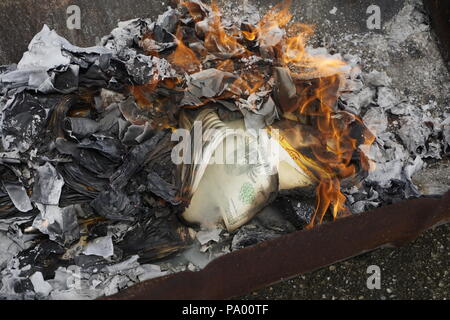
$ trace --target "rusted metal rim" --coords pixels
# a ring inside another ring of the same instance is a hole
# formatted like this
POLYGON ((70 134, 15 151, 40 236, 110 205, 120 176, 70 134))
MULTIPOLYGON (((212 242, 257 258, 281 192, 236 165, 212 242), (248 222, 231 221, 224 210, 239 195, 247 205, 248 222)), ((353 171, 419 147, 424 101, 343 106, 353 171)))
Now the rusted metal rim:
POLYGON ((226 299, 246 294, 252 291, 289 278, 312 271, 384 246, 400 246, 416 238, 423 232, 433 227, 450 221, 450 192, 438 199, 425 198, 406 201, 374 210, 369 212, 340 219, 332 223, 319 226, 311 230, 300 231, 225 255, 215 260, 200 272, 183 272, 143 282, 106 299, 177 299, 181 300, 226 299))

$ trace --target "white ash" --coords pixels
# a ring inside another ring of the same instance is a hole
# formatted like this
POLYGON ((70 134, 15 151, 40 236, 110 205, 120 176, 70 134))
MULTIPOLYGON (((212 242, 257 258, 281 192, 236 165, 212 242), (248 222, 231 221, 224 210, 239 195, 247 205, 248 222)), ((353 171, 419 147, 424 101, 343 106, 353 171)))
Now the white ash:
POLYGON ((132 46, 135 38, 141 34, 143 28, 149 29, 152 22, 150 19, 134 19, 126 21, 122 21, 118 23, 118 27, 111 31, 110 35, 106 36, 101 40, 101 44, 105 47, 116 52, 120 52, 127 48, 132 46))
POLYGON ((193 271, 198 271, 203 269, 210 263, 216 259, 230 252, 231 252, 230 247, 233 234, 229 234, 222 230, 221 231, 220 242, 209 241, 207 245, 201 245, 200 242, 195 242, 193 246, 178 256, 165 262, 160 263, 161 269, 168 270, 172 273, 188 270, 193 271))
POLYGON ((15 207, 21 212, 27 212, 33 209, 30 199, 25 189, 22 184, 17 183, 3 182, 3 185, 11 199, 15 207))
MULTIPOLYGON (((450 97, 450 79, 426 20, 420 9, 420 1, 412 0, 406 2, 405 6, 397 16, 384 27, 385 34, 346 35, 344 39, 336 38, 334 42, 335 50, 342 52, 348 51, 353 54, 342 54, 353 68, 347 80, 353 82, 361 80, 364 85, 362 89, 343 93, 341 97, 345 109, 360 115, 366 124, 376 135, 376 140, 371 148, 361 148, 372 162, 372 168, 366 180, 369 184, 352 193, 347 189, 348 202, 354 212, 361 212, 383 204, 382 195, 373 194, 373 183, 387 190, 402 181, 406 182, 405 196, 417 196, 421 193, 426 194, 443 194, 448 188, 449 181, 444 181, 431 186, 422 180, 419 188, 414 185, 414 175, 427 171, 428 163, 444 158, 448 149, 449 123, 446 114, 450 97), (424 54, 418 57, 409 55, 408 47, 413 47, 424 54), (401 60, 395 58, 398 54, 403 55, 401 60)), ((359 82, 352 87, 360 86, 359 82)))
POLYGON ((32 200, 37 203, 45 205, 58 205, 64 183, 64 180, 54 167, 54 166, 47 162, 46 164, 37 168, 36 172, 37 176, 35 185, 34 186, 32 200))
POLYGON ((382 33, 374 33, 370 32, 359 34, 352 34, 337 32, 329 42, 332 49, 337 52, 348 53, 358 56, 363 63, 361 67, 365 73, 364 78, 369 86, 390 87, 403 99, 407 99, 412 105, 418 106, 428 104, 431 99, 438 104, 435 109, 440 109, 439 112, 443 112, 448 105, 450 92, 450 79, 448 71, 437 46, 436 40, 430 29, 428 18, 425 14, 420 0, 406 0, 403 9, 390 21, 384 23, 382 33))
POLYGON ((252 25, 256 25, 259 22, 263 15, 258 11, 261 10, 256 7, 256 3, 248 0, 245 0, 240 3, 240 5, 236 5, 231 2, 226 1, 222 1, 220 8, 224 11, 223 21, 225 25, 239 25, 242 23, 247 23, 252 25))
POLYGON ((93 255, 100 256, 106 258, 113 256, 114 252, 114 248, 111 236, 107 236, 105 237, 100 237, 93 240, 87 244, 83 252, 86 255, 93 255))
POLYGON ((201 245, 204 245, 210 242, 210 241, 219 242, 220 240, 220 235, 222 231, 221 229, 211 229, 213 230, 209 230, 201 231, 197 232, 196 236, 201 245))
POLYGON ((11 240, 5 232, 0 231, 0 270, 1 270, 6 267, 7 263, 11 259, 23 249, 15 242, 16 241, 11 240))
POLYGON ((0 289, 0 299, 4 298, 13 299, 29 299, 33 298, 63 300, 83 300, 87 299, 91 300, 104 296, 112 295, 136 283, 166 275, 168 271, 162 271, 160 266, 147 264, 141 265, 137 262, 137 255, 119 264, 111 266, 93 273, 84 272, 79 266, 60 267, 56 270, 54 278, 45 281, 41 272, 34 273, 30 278, 34 291, 28 291, 24 293, 15 293, 15 286, 21 278, 17 275, 26 268, 19 270, 15 268, 11 268, 2 272, 2 286, 0 289))
POLYGON ((44 234, 47 234, 51 240, 55 241, 63 245, 68 245, 79 239, 80 235, 80 231, 76 211, 73 205, 63 208, 61 208, 55 205, 44 205, 37 203, 36 205, 41 213, 36 216, 32 226, 40 231, 44 234))
POLYGON ((47 297, 50 293, 52 291, 52 287, 46 280, 45 282, 41 272, 35 272, 30 278, 34 288, 34 290, 39 296, 43 297, 47 297))

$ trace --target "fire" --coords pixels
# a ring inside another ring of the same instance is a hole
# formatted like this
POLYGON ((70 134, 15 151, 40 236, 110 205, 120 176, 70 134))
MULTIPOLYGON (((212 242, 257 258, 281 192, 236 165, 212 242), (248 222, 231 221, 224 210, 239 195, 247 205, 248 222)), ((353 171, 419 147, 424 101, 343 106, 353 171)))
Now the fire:
MULTIPOLYGON (((296 24, 291 27, 296 32, 295 36, 286 39, 279 49, 280 63, 291 70, 291 77, 307 79, 312 78, 319 78, 319 83, 313 93, 305 97, 283 116, 287 118, 292 118, 289 113, 296 114, 298 121, 312 121, 314 129, 319 133, 320 138, 307 140, 298 137, 296 143, 301 143, 303 148, 308 147, 312 152, 314 160, 300 154, 284 140, 284 148, 291 151, 291 155, 304 170, 314 176, 319 181, 316 190, 317 197, 315 214, 309 227, 322 222, 326 212, 330 210, 334 218, 347 214, 348 210, 345 206, 346 197, 341 192, 341 180, 354 176, 357 170, 352 162, 352 158, 357 147, 357 140, 352 136, 349 128, 342 125, 343 121, 335 109, 338 98, 338 90, 343 81, 342 72, 347 63, 339 59, 321 56, 313 56, 309 54, 306 48, 307 41, 313 33, 313 27, 302 24, 296 24)), ((291 3, 287 2, 277 6, 264 17, 253 32, 242 32, 247 40, 252 40, 258 37, 263 39, 271 36, 271 31, 286 26, 291 18, 288 8, 291 3)), ((371 144, 374 137, 368 134, 363 144, 371 144)), ((361 166, 367 166, 367 159, 361 155, 361 166)), ((362 123, 361 119, 354 120, 362 123)))
MULTIPOLYGON (((342 117, 346 114, 338 114, 333 107, 337 102, 338 98, 336 94, 341 78, 337 75, 325 78, 321 78, 318 87, 312 96, 299 105, 299 111, 301 115, 314 118, 316 127, 320 133, 321 138, 319 143, 312 144, 310 147, 315 158, 325 170, 326 174, 320 174, 320 181, 316 191, 317 193, 317 204, 315 220, 312 222, 311 226, 315 223, 321 223, 326 212, 331 206, 331 211, 334 218, 338 216, 347 214, 347 210, 345 206, 346 197, 341 193, 341 180, 354 176, 357 170, 352 162, 352 158, 357 147, 357 143, 356 138, 352 136, 350 129, 345 124, 348 122, 342 117)), ((341 63, 335 64, 333 60, 318 64, 321 66, 324 65, 325 69, 318 69, 319 72, 328 72, 328 67, 339 67, 341 63)), ((368 133, 363 144, 371 144, 373 141, 373 137, 368 133)), ((360 164, 365 165, 367 160, 361 157, 360 164)), ((352 120, 362 123, 361 119, 355 116, 352 120)))
POLYGON ((149 34, 144 35, 143 39, 139 42, 140 47, 143 48, 147 55, 154 56, 158 57, 159 55, 158 50, 157 52, 155 48, 156 46, 156 42, 153 38, 153 36, 151 33, 147 33, 149 34))
POLYGON ((262 75, 258 73, 254 72, 244 73, 233 83, 233 90, 238 93, 247 97, 256 92, 265 84, 264 79, 262 75))
POLYGON ((275 39, 274 38, 277 33, 273 31, 275 31, 286 26, 292 18, 291 12, 290 14, 289 9, 291 2, 290 0, 278 4, 273 8, 263 17, 255 28, 247 26, 253 30, 243 30, 241 31, 244 38, 250 41, 253 41, 257 39, 264 45, 265 44, 273 43, 275 39))
MULTIPOLYGON (((313 31, 313 27, 303 24, 296 24, 291 27, 296 32, 295 36, 286 38, 279 46, 279 63, 291 70, 291 77, 307 79, 320 77, 319 83, 313 94, 305 97, 295 105, 284 116, 288 118, 292 118, 290 114, 295 114, 298 121, 306 120, 313 121, 313 126, 320 135, 320 139, 305 140, 304 137, 297 137, 296 144, 301 144, 302 148, 309 147, 315 159, 309 158, 303 155, 294 148, 285 140, 280 143, 304 170, 317 180, 318 184, 316 189, 317 199, 316 211, 310 225, 321 223, 327 211, 330 210, 334 218, 346 214, 347 210, 345 206, 346 197, 342 194, 340 180, 353 176, 357 170, 351 162, 354 151, 357 147, 356 141, 350 134, 349 129, 340 126, 342 120, 338 119, 334 107, 338 100, 337 92, 342 81, 341 70, 346 64, 341 60, 307 54, 306 44, 313 31)), ((292 16, 289 12, 290 1, 276 6, 265 15, 255 29, 242 31, 244 38, 249 41, 257 39, 261 45, 272 44, 276 41, 277 30, 286 26, 289 22, 292 16)))
POLYGON ((195 53, 183 43, 183 35, 181 27, 178 27, 176 34, 177 42, 177 47, 175 51, 168 57, 169 62, 187 72, 194 72, 199 71, 201 67, 201 63, 198 59, 195 53))
POLYGON ((149 123, 153 128, 162 129, 169 129, 173 131, 176 130, 175 125, 175 119, 171 118, 168 101, 167 97, 156 96, 152 94, 157 87, 175 89, 178 83, 178 79, 174 78, 168 78, 160 81, 156 80, 151 80, 148 84, 139 86, 131 86, 128 88, 131 94, 134 96, 137 106, 142 113, 143 117, 142 118, 138 117, 136 119, 128 118, 129 121, 137 125, 144 125, 149 118, 159 119, 158 121, 149 123), (149 117, 146 117, 148 113, 149 117))
MULTIPOLYGON (((282 68, 287 71, 295 86, 292 97, 284 97, 290 102, 281 107, 284 130, 279 142, 297 163, 317 184, 316 192, 317 196, 316 211, 309 227, 322 223, 327 211, 335 218, 348 214, 345 204, 346 198, 341 191, 342 182, 355 177, 361 168, 367 171, 370 165, 363 153, 357 148, 361 145, 371 145, 375 137, 368 132, 360 132, 355 129, 364 127, 361 119, 354 115, 336 110, 339 88, 343 87, 344 73, 347 64, 340 59, 327 55, 311 54, 306 45, 314 31, 313 26, 291 22, 292 15, 289 11, 291 0, 278 4, 265 15, 255 27, 244 23, 238 32, 228 29, 223 25, 220 11, 215 2, 209 7, 199 2, 186 1, 179 4, 186 8, 195 24, 195 31, 207 52, 203 54, 197 54, 183 42, 183 30, 179 25, 176 34, 177 47, 167 58, 171 64, 187 73, 194 73, 202 70, 205 63, 210 67, 212 62, 216 69, 238 75, 237 79, 218 97, 203 99, 201 103, 195 106, 183 106, 187 108, 199 108, 211 101, 232 98, 237 101, 244 99, 248 101, 260 91, 269 92, 273 89, 265 75, 274 78, 275 68, 282 68), (271 72, 264 72, 254 66, 249 70, 239 70, 239 59, 254 56, 254 48, 259 46, 262 59, 266 49, 272 60, 271 72)), ((132 92, 140 105, 156 105, 147 99, 146 91, 153 91, 158 86, 167 84, 153 82, 144 87, 132 87, 132 92)), ((269 134, 273 127, 267 127, 269 134)))
POLYGON ((151 103, 150 98, 146 95, 150 92, 154 91, 158 85, 158 81, 152 81, 147 84, 142 86, 131 86, 129 89, 132 94, 135 98, 138 105, 142 107, 145 106, 151 105, 151 103))
POLYGON ((203 20, 205 17, 204 12, 203 12, 206 8, 206 6, 202 6, 200 3, 189 1, 180 1, 180 5, 186 7, 189 12, 190 16, 192 17, 195 22, 199 22, 203 20))
POLYGON ((233 72, 234 70, 233 60, 227 59, 217 64, 216 69, 227 72, 233 72))
POLYGON ((226 32, 222 24, 220 11, 216 3, 213 0, 211 6, 213 13, 207 22, 208 27, 208 31, 205 36, 205 46, 208 51, 213 53, 220 54, 227 56, 240 56, 244 55, 247 51, 245 47, 239 43, 237 39, 226 32))

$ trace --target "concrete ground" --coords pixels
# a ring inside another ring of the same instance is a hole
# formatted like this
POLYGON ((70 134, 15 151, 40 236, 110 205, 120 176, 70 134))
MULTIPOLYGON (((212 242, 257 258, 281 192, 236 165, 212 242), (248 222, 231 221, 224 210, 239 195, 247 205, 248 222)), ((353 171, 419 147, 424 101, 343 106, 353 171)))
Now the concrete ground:
POLYGON ((450 223, 436 228, 427 232, 413 242, 401 248, 387 248, 368 253, 308 274, 284 281, 242 297, 243 300, 302 299, 333 299, 352 300, 379 299, 383 300, 392 299, 422 299, 445 300, 450 299, 450 223), (368 276, 367 268, 372 265, 378 265, 381 270, 381 290, 369 290, 366 285, 368 276))

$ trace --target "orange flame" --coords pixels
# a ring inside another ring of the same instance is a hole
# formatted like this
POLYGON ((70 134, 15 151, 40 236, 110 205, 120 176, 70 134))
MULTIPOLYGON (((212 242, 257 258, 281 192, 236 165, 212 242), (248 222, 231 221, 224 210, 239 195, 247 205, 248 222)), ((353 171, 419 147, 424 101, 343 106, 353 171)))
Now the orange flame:
POLYGON ((190 15, 195 22, 197 22, 201 21, 205 18, 203 14, 201 5, 198 3, 190 1, 181 1, 180 4, 181 5, 185 7, 186 7, 189 12, 190 15))
POLYGON ((212 53, 221 54, 228 54, 234 56, 240 56, 246 53, 247 49, 239 43, 237 39, 232 36, 227 34, 222 24, 220 11, 214 0, 211 5, 213 13, 208 22, 209 26, 209 30, 205 37, 205 46, 208 51, 212 53))
MULTIPOLYGON (((196 25, 197 37, 204 39, 203 45, 210 55, 199 57, 183 43, 182 28, 178 28, 176 34, 178 47, 167 59, 176 67, 191 74, 202 69, 202 63, 199 59, 207 58, 203 62, 210 62, 211 54, 218 70, 239 74, 238 79, 232 83, 220 97, 214 97, 214 100, 234 98, 246 98, 260 90, 265 89, 267 81, 260 69, 252 70, 235 70, 235 66, 239 67, 239 58, 253 55, 252 51, 259 43, 260 48, 269 50, 270 58, 274 58, 274 65, 289 70, 291 78, 300 81, 302 85, 296 84, 297 96, 288 110, 283 110, 285 119, 294 120, 298 124, 308 123, 309 133, 294 127, 295 147, 281 136, 280 143, 305 172, 317 183, 317 201, 315 214, 309 227, 321 222, 329 210, 334 218, 347 214, 345 203, 346 199, 341 190, 341 181, 355 176, 359 169, 368 170, 368 161, 362 153, 359 157, 360 163, 355 164, 354 155, 361 141, 353 136, 348 124, 352 122, 362 123, 361 119, 352 115, 350 120, 345 118, 345 113, 335 111, 339 89, 342 85, 345 62, 337 58, 326 55, 312 55, 307 48, 307 43, 313 32, 313 26, 298 23, 290 24, 292 16, 289 10, 291 0, 278 4, 265 15, 256 26, 244 24, 239 32, 232 32, 223 26, 219 9, 214 0, 210 7, 197 2, 186 1, 179 3, 186 7, 196 25), (297 149, 308 149, 308 157, 297 149), (248 41, 252 41, 252 49, 247 49, 248 41), (307 81, 314 82, 314 85, 306 85, 307 81), (286 36, 286 29, 290 36, 286 36)), ((147 101, 145 90, 153 90, 162 83, 151 83, 145 87, 131 89, 139 104, 151 105, 155 108, 154 102, 147 101)), ((367 135, 363 144, 373 144, 373 136, 367 135)), ((189 108, 197 108, 208 103, 211 99, 204 99, 201 104, 189 108)))
POLYGON ((234 71, 234 68, 233 61, 229 59, 228 59, 218 63, 218 65, 216 67, 218 70, 226 72, 230 72, 230 73, 234 71))
POLYGON ((271 31, 278 28, 282 28, 286 26, 292 18, 292 14, 288 11, 291 4, 291 0, 287 0, 289 1, 282 2, 273 7, 260 21, 255 28, 249 26, 253 30, 243 30, 241 31, 244 38, 250 41, 253 41, 258 38, 264 41, 270 40, 272 36, 271 31))
MULTIPOLYGON (((313 32, 313 27, 302 24, 294 24, 290 29, 294 31, 295 35, 286 39, 280 44, 278 54, 281 65, 290 68, 292 78, 307 79, 319 79, 319 83, 313 93, 300 100, 298 105, 292 112, 297 112, 301 118, 310 119, 319 134, 319 138, 306 140, 301 136, 296 143, 306 146, 311 150, 315 161, 294 151, 292 147, 285 141, 283 145, 306 172, 318 178, 316 210, 309 227, 322 222, 326 212, 330 210, 334 218, 347 214, 348 210, 345 206, 346 197, 342 193, 340 180, 354 176, 357 170, 352 162, 352 156, 357 147, 357 140, 351 136, 349 127, 341 125, 346 122, 339 118, 334 107, 337 102, 338 97, 337 93, 343 79, 341 75, 346 63, 339 59, 317 55, 310 55, 306 48, 307 41, 313 32)), ((252 32, 242 32, 247 41, 258 37, 263 39, 269 36, 272 30, 278 27, 285 27, 288 23, 292 16, 289 12, 290 1, 277 6, 266 15, 252 32)), ((366 168, 367 163, 366 159, 361 159, 361 167, 366 168)), ((365 143, 369 144, 373 143, 373 137, 369 137, 365 143)), ((283 115, 289 119, 288 114, 283 115)), ((355 120, 362 122, 359 118, 355 120)))
POLYGON ((198 59, 195 53, 183 43, 183 39, 182 30, 179 26, 176 33, 177 43, 177 47, 175 51, 168 57, 168 61, 173 65, 178 67, 184 71, 189 72, 194 72, 199 71, 200 67, 201 67, 201 63, 198 59))

